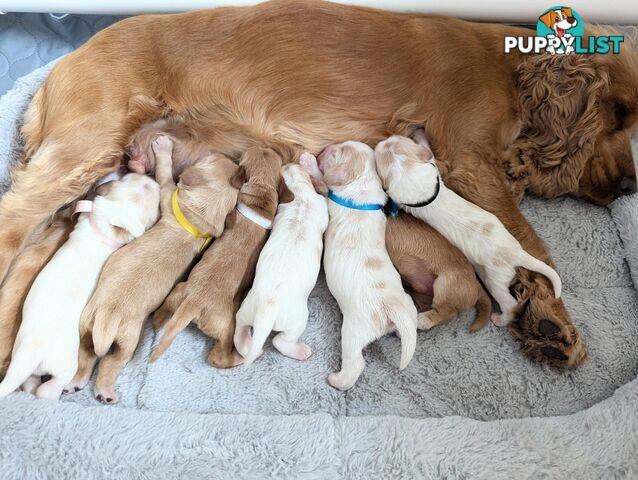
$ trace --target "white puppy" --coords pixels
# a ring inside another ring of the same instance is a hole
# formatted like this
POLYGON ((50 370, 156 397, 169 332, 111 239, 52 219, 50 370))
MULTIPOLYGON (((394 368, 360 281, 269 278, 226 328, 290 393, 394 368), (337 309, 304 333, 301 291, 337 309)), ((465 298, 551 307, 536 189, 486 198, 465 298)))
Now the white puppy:
POLYGON ((492 314, 492 321, 498 326, 506 326, 512 319, 517 302, 508 289, 515 277, 518 266, 546 275, 552 283, 556 299, 561 295, 561 281, 555 270, 527 253, 496 216, 464 199, 445 186, 440 178, 433 156, 423 132, 419 131, 415 137, 419 143, 403 136, 393 136, 378 144, 375 150, 378 171, 388 195, 405 211, 426 222, 436 229, 465 254, 472 264, 488 290, 500 306, 501 314, 492 314))
POLYGON ((35 392, 39 398, 58 399, 64 387, 73 377, 77 369, 79 340, 79 322, 80 316, 94 289, 101 270, 108 257, 118 248, 142 234, 158 219, 159 186, 152 178, 131 172, 119 180, 101 185, 93 202, 81 200, 75 210, 80 213, 75 227, 67 240, 35 279, 24 303, 22 322, 14 344, 11 362, 6 375, 0 386, 0 399, 14 391, 22 384, 25 391, 35 392), (51 379, 40 385, 40 375, 52 375, 51 379))
POLYGON ((319 157, 319 170, 329 191, 328 207, 330 220, 325 239, 324 265, 328 287, 340 306, 343 314, 342 337, 342 367, 340 372, 329 374, 328 382, 337 389, 346 390, 353 386, 365 367, 362 351, 368 344, 386 334, 396 330, 401 338, 401 352, 400 369, 406 368, 414 353, 416 342, 417 310, 408 294, 403 289, 400 277, 393 265, 386 250, 385 241, 386 218, 382 209, 387 198, 375 169, 374 151, 364 143, 346 142, 325 149, 319 157))
POLYGON ((295 198, 291 202, 279 204, 270 236, 260 254, 253 285, 236 315, 235 345, 239 353, 245 357, 244 365, 250 365, 261 353, 266 339, 273 330, 281 332, 273 338, 272 343, 283 355, 300 360, 306 360, 311 354, 311 347, 297 341, 306 328, 308 317, 307 301, 319 273, 323 246, 323 234, 328 224, 328 215, 326 199, 315 192, 309 176, 300 166, 291 164, 282 167, 282 177, 295 198), (250 326, 253 330, 250 338, 250 326))

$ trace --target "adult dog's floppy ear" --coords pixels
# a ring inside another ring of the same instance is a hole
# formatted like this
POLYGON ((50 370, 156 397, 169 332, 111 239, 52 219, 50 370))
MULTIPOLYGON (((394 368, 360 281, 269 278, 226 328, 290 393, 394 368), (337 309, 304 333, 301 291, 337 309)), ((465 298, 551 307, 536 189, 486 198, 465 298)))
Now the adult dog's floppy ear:
POLYGON ((244 166, 240 165, 237 170, 235 174, 230 178, 230 185, 234 188, 239 190, 243 186, 247 179, 246 176, 246 171, 244 166))
POLYGON ((235 224, 237 219, 237 211, 236 209, 232 209, 227 216, 225 220, 225 224, 224 228, 227 229, 233 228, 235 224))
POLYGON ((290 190, 282 177, 279 182, 278 189, 278 201, 281 205, 281 203, 288 203, 293 201, 295 197, 291 190, 290 190))
POLYGON ((606 69, 598 65, 592 57, 581 55, 543 55, 528 56, 519 66, 517 84, 520 104, 521 132, 514 145, 520 150, 521 160, 529 169, 529 189, 540 196, 551 197, 578 191, 580 180, 587 162, 593 154, 595 140, 604 127, 601 112, 601 98, 608 88, 609 80, 606 69))

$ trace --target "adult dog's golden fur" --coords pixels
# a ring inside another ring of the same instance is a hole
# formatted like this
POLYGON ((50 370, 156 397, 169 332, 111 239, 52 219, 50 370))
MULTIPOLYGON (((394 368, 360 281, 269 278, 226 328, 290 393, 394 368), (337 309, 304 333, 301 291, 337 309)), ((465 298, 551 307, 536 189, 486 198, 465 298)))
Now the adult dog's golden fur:
MULTIPOLYGON (((252 145, 272 146, 289 161, 302 147, 316 153, 328 144, 357 139, 372 145, 392 133, 406 134, 412 127, 425 124, 435 155, 457 182, 444 181, 465 197, 464 185, 470 184, 477 193, 470 200, 498 215, 527 251, 548 263, 550 254, 515 206, 525 189, 547 197, 570 193, 604 205, 622 190, 635 190, 635 174, 628 140, 638 117, 638 59, 627 41, 620 55, 540 56, 502 53, 504 35, 534 35, 534 30, 502 25, 472 23, 449 18, 395 13, 309 0, 279 0, 243 8, 226 8, 165 16, 149 15, 126 19, 104 30, 57 64, 29 107, 24 128, 26 164, 15 173, 12 188, 0 201, 0 278, 4 277, 10 264, 36 226, 61 207, 79 197, 98 178, 117 167, 132 136, 143 123, 167 114, 179 118, 217 149, 235 158, 252 145)), ((524 348, 555 364, 578 365, 585 355, 579 334, 551 337, 568 361, 558 362, 535 347, 546 337, 521 327, 524 348)), ((537 275, 519 277, 525 297, 547 298, 547 284, 537 275)), ((555 322, 562 333, 573 328, 564 306, 559 302, 555 322)))
MULTIPOLYGON (((156 329, 166 324, 166 331, 151 356, 151 361, 155 361, 170 345, 177 334, 193 321, 204 334, 217 340, 209 356, 209 363, 218 368, 227 368, 235 366, 242 362, 242 358, 234 349, 235 314, 239 308, 244 292, 251 284, 259 255, 268 237, 268 231, 235 211, 235 219, 225 230, 221 238, 216 240, 190 274, 188 280, 177 285, 154 316, 153 323, 156 329)), ((240 190, 237 200, 265 218, 273 220, 276 212, 278 200, 284 202, 290 193, 279 174, 282 162, 282 158, 270 149, 251 148, 245 152, 239 167, 245 169, 247 181, 240 190)))

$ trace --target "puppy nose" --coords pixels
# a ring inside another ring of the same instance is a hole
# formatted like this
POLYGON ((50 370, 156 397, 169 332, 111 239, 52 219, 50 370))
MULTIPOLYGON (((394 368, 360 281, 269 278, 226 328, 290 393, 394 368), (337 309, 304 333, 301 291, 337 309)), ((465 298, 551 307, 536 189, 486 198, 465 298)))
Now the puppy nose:
POLYGON ((567 20, 570 24, 574 24, 576 21, 575 17, 568 17, 567 20))
POLYGON ((637 185, 636 178, 624 177, 621 181, 619 190, 621 195, 626 195, 635 193, 637 190, 637 185))

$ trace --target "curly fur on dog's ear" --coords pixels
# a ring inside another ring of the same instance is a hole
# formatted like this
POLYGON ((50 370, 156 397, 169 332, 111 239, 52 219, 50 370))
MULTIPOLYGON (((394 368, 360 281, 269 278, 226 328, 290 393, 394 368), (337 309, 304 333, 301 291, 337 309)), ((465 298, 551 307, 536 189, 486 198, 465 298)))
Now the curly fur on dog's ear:
POLYGON ((550 197, 577 191, 586 163, 593 153, 594 143, 603 126, 600 105, 601 96, 609 86, 608 73, 590 57, 581 55, 536 55, 528 58, 519 65, 517 84, 519 95, 522 125, 520 136, 516 142, 523 163, 529 170, 529 189, 538 195, 550 197))

